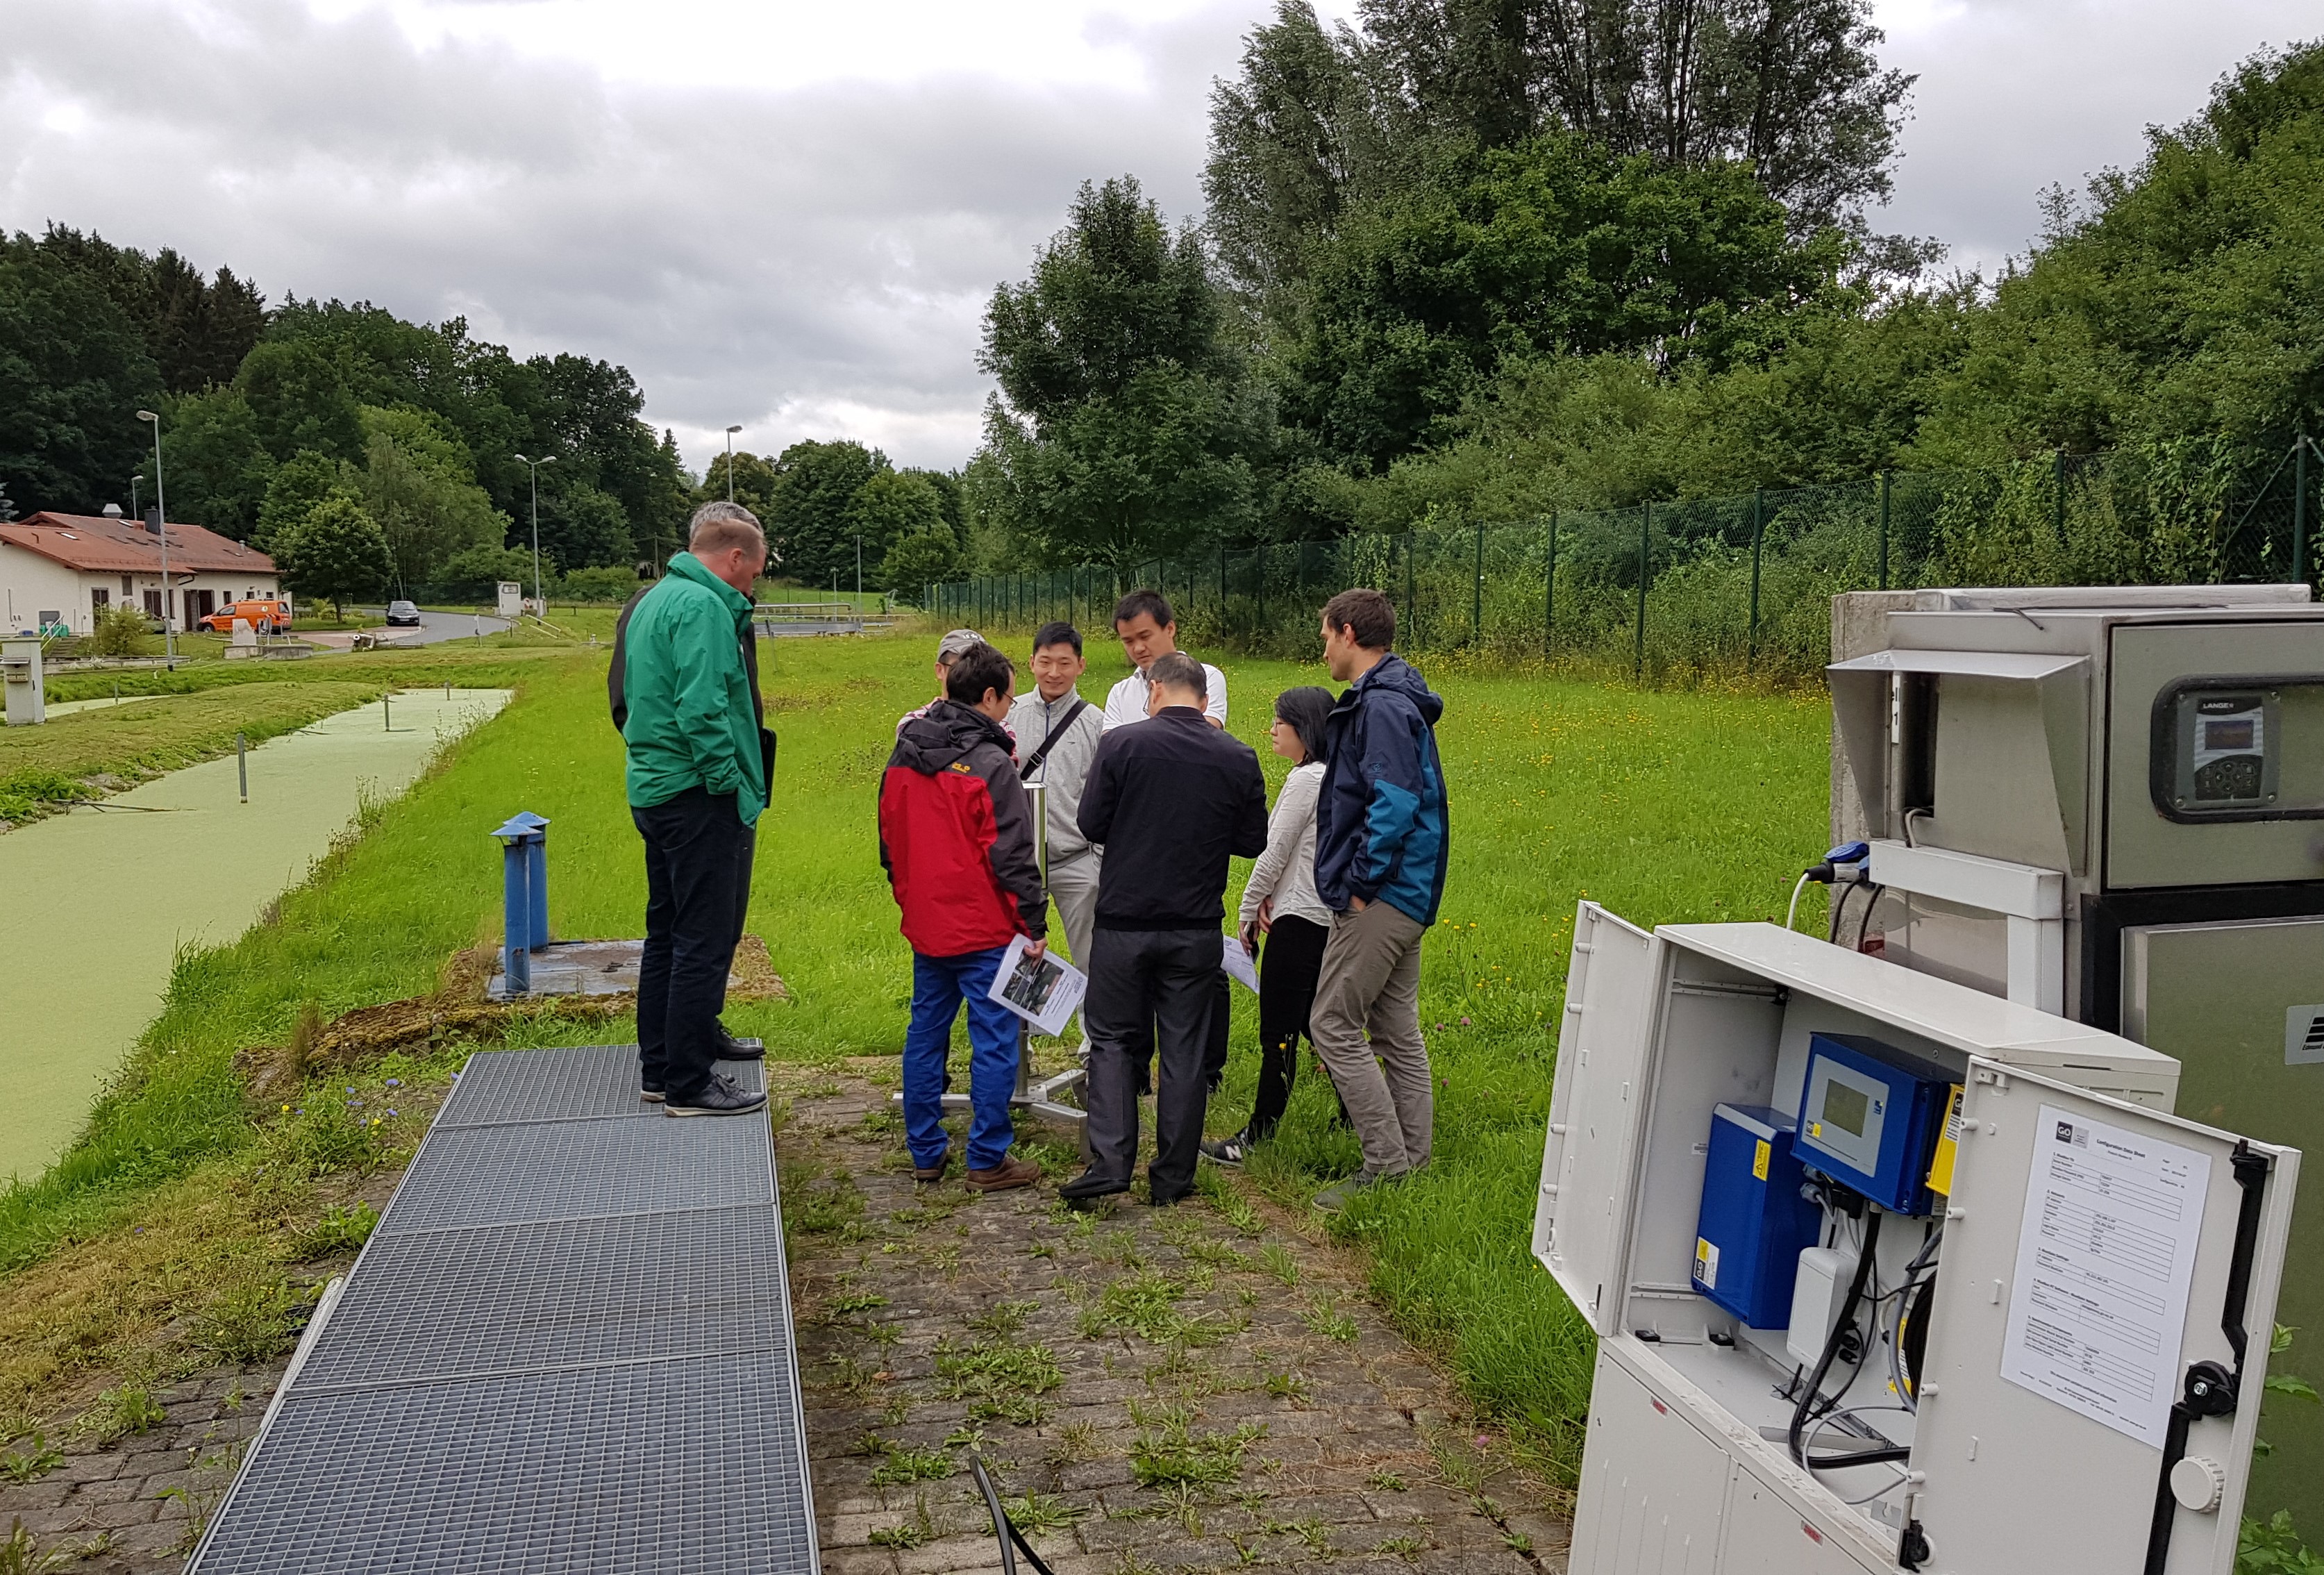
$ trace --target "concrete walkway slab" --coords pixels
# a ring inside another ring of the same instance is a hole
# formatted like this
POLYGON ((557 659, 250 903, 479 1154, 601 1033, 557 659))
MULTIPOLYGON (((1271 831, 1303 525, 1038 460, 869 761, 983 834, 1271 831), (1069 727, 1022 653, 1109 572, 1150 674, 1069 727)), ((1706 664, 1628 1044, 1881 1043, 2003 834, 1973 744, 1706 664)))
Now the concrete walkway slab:
POLYGON ((64 1150, 104 1083, 160 1009, 179 946, 219 944, 241 934, 273 898, 300 881, 357 812, 363 797, 394 797, 416 778, 436 745, 496 714, 511 690, 414 690, 331 716, 249 751, 251 802, 239 802, 235 760, 230 756, 180 770, 127 792, 0 835, 0 1178, 33 1176, 64 1150))

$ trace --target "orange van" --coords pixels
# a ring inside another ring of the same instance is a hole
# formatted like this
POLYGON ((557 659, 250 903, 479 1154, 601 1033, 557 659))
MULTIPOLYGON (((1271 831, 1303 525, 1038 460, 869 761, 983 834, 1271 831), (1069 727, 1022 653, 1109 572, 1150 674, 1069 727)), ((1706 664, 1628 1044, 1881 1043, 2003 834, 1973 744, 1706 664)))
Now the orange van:
POLYGON ((216 632, 229 633, 237 622, 253 624, 261 634, 271 634, 289 628, 292 621, 292 606, 287 599, 262 599, 235 601, 200 621, 203 625, 216 632))

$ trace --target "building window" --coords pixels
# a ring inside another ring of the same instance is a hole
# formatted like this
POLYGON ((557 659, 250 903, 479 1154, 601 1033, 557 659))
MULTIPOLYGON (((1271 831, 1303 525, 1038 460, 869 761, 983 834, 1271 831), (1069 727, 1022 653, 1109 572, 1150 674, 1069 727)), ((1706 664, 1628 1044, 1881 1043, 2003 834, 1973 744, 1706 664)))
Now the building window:
POLYGON ((148 590, 143 593, 143 599, 144 610, 147 616, 157 619, 162 617, 162 593, 158 590, 148 590))
POLYGON ((120 588, 121 594, 124 599, 130 596, 134 591, 132 576, 127 575, 120 576, 120 588))
POLYGON ((92 587, 90 594, 93 610, 100 612, 108 606, 110 592, 105 587, 92 587))

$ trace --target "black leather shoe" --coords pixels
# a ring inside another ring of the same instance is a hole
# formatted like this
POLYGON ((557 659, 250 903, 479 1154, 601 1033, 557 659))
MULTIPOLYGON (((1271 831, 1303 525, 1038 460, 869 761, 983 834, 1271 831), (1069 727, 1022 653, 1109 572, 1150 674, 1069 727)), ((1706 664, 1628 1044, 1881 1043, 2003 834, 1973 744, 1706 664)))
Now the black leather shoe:
POLYGON ((1127 1192, 1130 1184, 1126 1180, 1117 1180, 1089 1169, 1080 1176, 1060 1185, 1057 1190, 1059 1197, 1070 1203, 1090 1202, 1127 1192))
POLYGON ((737 1037, 725 1028, 723 1021, 717 1024, 718 1046, 715 1052, 715 1059, 729 1061, 742 1061, 761 1059, 765 1053, 763 1039, 757 1037, 737 1037))
POLYGON ((761 1109, 768 1102, 766 1093, 745 1091, 723 1074, 714 1073, 703 1090, 691 1097, 671 1093, 663 1104, 664 1113, 669 1117, 742 1115, 761 1109))

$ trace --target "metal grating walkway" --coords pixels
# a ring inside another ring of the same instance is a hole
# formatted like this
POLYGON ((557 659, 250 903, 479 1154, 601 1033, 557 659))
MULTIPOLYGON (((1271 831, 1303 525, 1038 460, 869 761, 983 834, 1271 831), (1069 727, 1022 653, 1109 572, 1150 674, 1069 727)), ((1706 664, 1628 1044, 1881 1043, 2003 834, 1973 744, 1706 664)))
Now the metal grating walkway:
MULTIPOLYGON (((524 1570, 814 1575, 818 1562, 770 1126, 763 1117, 671 1120, 637 1098, 634 1046, 480 1053, 470 1060, 328 1315, 305 1344, 239 1476, 189 1566, 189 1575, 295 1570, 318 1575, 458 1575, 524 1570)), ((758 1087, 757 1064, 728 1064, 729 1075, 758 1087)))

